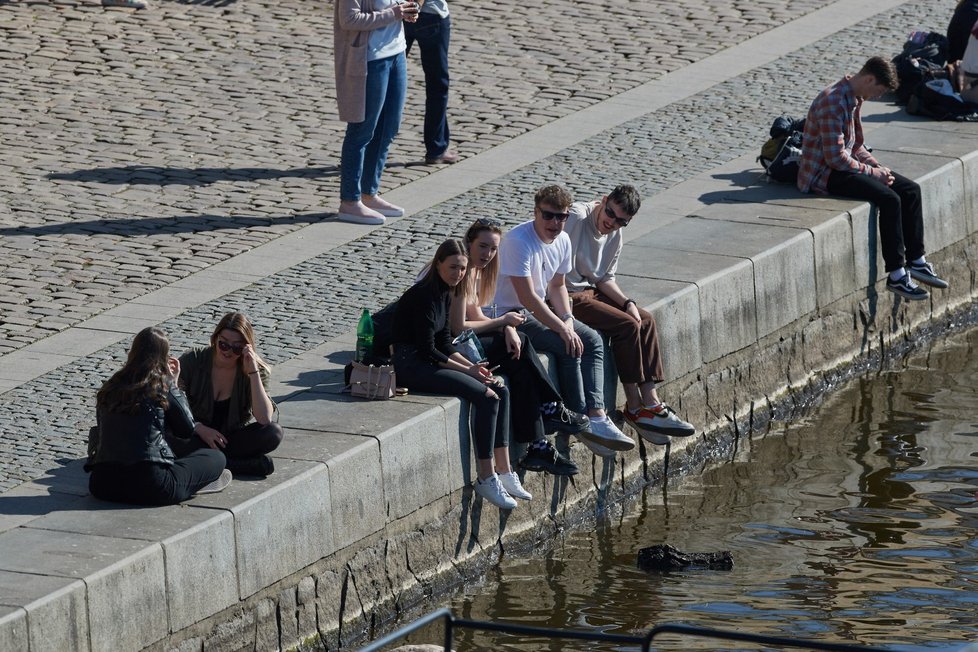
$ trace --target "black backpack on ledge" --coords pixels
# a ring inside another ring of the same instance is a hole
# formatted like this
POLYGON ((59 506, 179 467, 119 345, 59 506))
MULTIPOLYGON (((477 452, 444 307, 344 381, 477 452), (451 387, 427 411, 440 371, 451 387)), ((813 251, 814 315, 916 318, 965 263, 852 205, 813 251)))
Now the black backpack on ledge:
POLYGON ((795 183, 797 179, 802 149, 802 143, 805 119, 795 119, 790 116, 783 115, 775 119, 770 130, 770 139, 762 146, 761 154, 756 160, 764 169, 767 177, 776 181, 786 183, 795 183))

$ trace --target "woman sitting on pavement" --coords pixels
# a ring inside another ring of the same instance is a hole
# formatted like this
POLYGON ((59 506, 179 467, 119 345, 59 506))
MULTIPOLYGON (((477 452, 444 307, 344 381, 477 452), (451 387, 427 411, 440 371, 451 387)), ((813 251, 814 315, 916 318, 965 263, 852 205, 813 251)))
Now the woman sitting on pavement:
POLYGON ((181 364, 169 354, 169 344, 162 330, 150 327, 135 335, 125 366, 102 385, 97 395, 97 426, 90 431, 88 446, 88 461, 85 468, 91 472, 89 485, 92 495, 104 500, 144 505, 167 505, 179 503, 197 493, 220 491, 230 483, 231 473, 225 469, 225 457, 220 451, 207 449, 193 451, 178 458, 163 436, 168 432, 187 437, 192 433, 194 425, 186 397, 176 386, 181 364))
POLYGON ((196 423, 193 430, 194 436, 187 445, 191 448, 209 447, 222 450, 227 458, 227 467, 237 475, 267 476, 273 472, 274 464, 268 454, 277 448, 283 438, 283 430, 273 419, 275 405, 266 393, 270 369, 256 351, 254 331, 249 319, 241 313, 230 312, 220 320, 211 337, 209 347, 193 349, 180 357, 181 370, 180 385, 186 391, 196 423))
POLYGON ((509 458, 509 393, 504 385, 499 384, 483 362, 471 362, 453 348, 449 325, 450 305, 463 296, 468 260, 466 249, 458 240, 448 239, 439 246, 424 278, 406 291, 397 302, 393 328, 394 362, 398 382, 411 390, 452 395, 471 402, 474 418, 473 438, 476 450, 478 480, 475 484, 475 492, 498 507, 509 510, 517 506, 514 498, 529 500, 533 497, 522 487, 519 477, 511 470, 509 458))
POLYGON ((464 287, 464 300, 452 303, 452 330, 456 335, 464 329, 472 329, 479 336, 489 367, 499 367, 499 373, 508 376, 511 400, 511 422, 515 440, 531 445, 519 465, 528 471, 547 471, 556 475, 574 475, 579 472, 577 466, 554 448, 544 435, 556 431, 568 434, 576 434, 586 429, 589 419, 566 408, 559 393, 552 383, 535 350, 524 334, 515 329, 524 321, 523 313, 511 312, 487 318, 480 306, 488 305, 494 296, 499 263, 497 255, 502 234, 501 223, 495 220, 480 218, 471 225, 465 235, 464 242, 468 249, 470 268, 464 287))

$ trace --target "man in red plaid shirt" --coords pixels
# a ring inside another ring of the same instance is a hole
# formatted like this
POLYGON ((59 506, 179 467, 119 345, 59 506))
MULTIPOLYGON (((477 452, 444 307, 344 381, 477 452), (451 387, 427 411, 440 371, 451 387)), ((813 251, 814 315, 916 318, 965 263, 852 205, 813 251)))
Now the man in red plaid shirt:
POLYGON ((872 57, 856 75, 849 75, 820 92, 811 105, 806 120, 797 184, 801 191, 838 195, 869 201, 877 206, 881 250, 888 276, 886 286, 889 291, 911 300, 924 300, 930 295, 913 280, 938 288, 948 288, 947 282, 938 277, 932 265, 925 260, 921 191, 917 183, 881 165, 864 145, 860 114, 863 101, 875 98, 897 87, 897 76, 892 63, 880 57, 872 57))

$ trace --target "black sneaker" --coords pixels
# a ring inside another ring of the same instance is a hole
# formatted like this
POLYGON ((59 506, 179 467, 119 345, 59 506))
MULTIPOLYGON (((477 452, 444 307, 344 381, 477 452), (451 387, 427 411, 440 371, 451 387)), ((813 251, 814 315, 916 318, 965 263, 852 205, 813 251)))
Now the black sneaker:
POLYGON ((274 464, 271 458, 267 455, 259 455, 261 456, 238 458, 227 458, 226 467, 236 476, 240 475, 245 476, 266 477, 274 472, 274 464))
POLYGON ((569 476, 577 475, 579 470, 576 464, 557 451, 549 441, 546 449, 530 448, 519 464, 524 470, 536 472, 548 472, 554 475, 569 476))
POLYGON ((555 412, 544 417, 544 429, 547 434, 558 432, 566 434, 577 434, 587 429, 589 425, 589 418, 585 415, 574 412, 570 410, 560 401, 555 412))
POLYGON ((948 283, 937 275, 931 263, 926 262, 922 264, 911 264, 908 269, 909 274, 915 279, 920 282, 936 288, 945 289, 949 287, 948 283))
POLYGON ((929 293, 914 282, 909 274, 904 274, 901 278, 895 281, 887 277, 886 286, 887 290, 896 294, 909 300, 925 300, 929 297, 929 293))

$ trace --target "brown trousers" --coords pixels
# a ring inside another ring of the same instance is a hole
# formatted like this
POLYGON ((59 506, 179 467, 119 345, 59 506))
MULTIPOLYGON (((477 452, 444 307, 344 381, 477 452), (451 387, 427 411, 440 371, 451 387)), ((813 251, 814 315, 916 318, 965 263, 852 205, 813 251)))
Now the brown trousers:
POLYGON ((641 308, 637 308, 642 320, 640 324, 595 288, 569 294, 574 318, 606 335, 610 340, 620 380, 624 383, 662 382, 664 376, 655 321, 651 314, 641 308))

